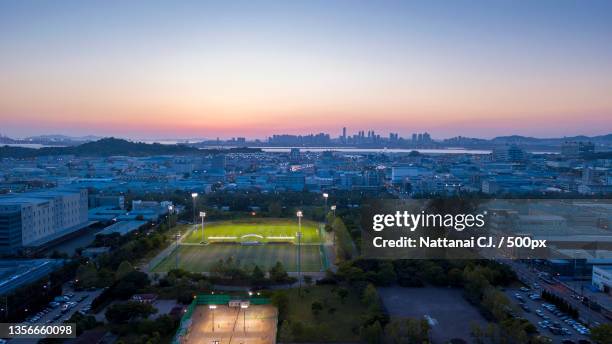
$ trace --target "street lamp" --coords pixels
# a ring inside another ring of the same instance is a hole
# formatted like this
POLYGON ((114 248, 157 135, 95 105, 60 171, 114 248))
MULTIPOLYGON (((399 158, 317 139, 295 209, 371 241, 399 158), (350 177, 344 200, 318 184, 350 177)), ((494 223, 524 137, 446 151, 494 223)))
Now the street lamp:
POLYGON ((296 215, 298 219, 298 230, 297 234, 298 246, 297 248, 298 252, 297 258, 298 280, 298 286, 299 284, 298 292, 301 296, 301 239, 302 235, 301 228, 301 219, 303 216, 302 210, 298 210, 296 214, 296 215))
POLYGON ((206 215, 206 212, 200 212, 199 214, 201 218, 201 244, 205 243, 204 242, 204 219, 206 215))
POLYGON ((336 205, 332 205, 331 207, 332 213, 333 211, 333 215, 335 218, 336 205))
POLYGON ((327 202, 329 195, 328 193, 323 193, 323 195, 325 202, 325 209, 327 209, 327 202))
POLYGON ((196 221, 196 198, 198 197, 198 193, 195 193, 195 192, 191 194, 192 198, 193 210, 193 222, 195 225, 196 221))
POLYGON ((213 333, 215 328, 214 317, 214 311, 217 307, 217 305, 209 305, 209 308, 212 312, 212 331, 213 333))

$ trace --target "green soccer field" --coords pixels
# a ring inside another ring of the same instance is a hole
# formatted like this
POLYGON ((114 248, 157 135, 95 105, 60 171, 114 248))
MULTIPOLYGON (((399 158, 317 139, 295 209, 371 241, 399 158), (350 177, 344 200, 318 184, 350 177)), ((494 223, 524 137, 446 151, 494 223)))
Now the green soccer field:
MULTIPOLYGON (((243 245, 233 244, 211 244, 209 245, 179 245, 178 256, 178 262, 179 268, 193 272, 209 272, 214 265, 221 259, 231 257, 240 262, 241 267, 250 268, 257 264, 262 269, 267 270, 280 261, 287 271, 297 271, 297 246, 288 244, 243 245)), ((320 245, 301 245, 302 271, 307 272, 322 271, 322 259, 320 245)), ((166 272, 175 268, 176 260, 176 250, 154 267, 153 272, 166 272)))
MULTIPOLYGON (((211 243, 232 243, 255 242, 267 243, 274 242, 283 243, 281 242, 297 243, 296 233, 298 232, 298 224, 296 220, 280 219, 249 219, 244 220, 216 222, 204 224, 204 241, 211 243)), ((302 238, 301 242, 304 244, 314 244, 321 243, 318 223, 309 221, 302 221, 302 238)), ((183 240, 184 243, 198 243, 202 242, 202 237, 201 226, 197 225, 183 240)))

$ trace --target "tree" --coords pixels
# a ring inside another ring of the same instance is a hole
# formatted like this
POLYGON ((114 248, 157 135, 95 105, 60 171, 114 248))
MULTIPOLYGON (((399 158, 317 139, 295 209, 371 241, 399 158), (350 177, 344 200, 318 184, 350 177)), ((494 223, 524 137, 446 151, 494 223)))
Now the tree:
POLYGON ((122 298, 126 298, 132 295, 145 287, 149 286, 150 282, 147 274, 143 272, 139 271, 132 271, 127 274, 117 282, 113 288, 113 292, 117 297, 122 298))
POLYGON ((97 326, 98 324, 94 316, 89 315, 87 316, 82 314, 78 312, 76 312, 70 317, 69 322, 76 324, 77 335, 79 335, 85 331, 93 328, 97 326))
POLYGON ((365 325, 361 327, 360 334, 361 339, 365 342, 369 344, 378 344, 382 342, 382 337, 383 331, 380 322, 377 321, 369 325, 365 325))
POLYGON ((395 282, 397 278, 393 265, 389 262, 382 262, 379 266, 378 272, 376 273, 375 278, 377 285, 387 286, 395 282))
POLYGON ((251 279, 254 284, 259 284, 264 282, 265 280, 265 275, 264 273, 258 265, 255 265, 251 274, 251 279))
POLYGON ((155 313, 158 311, 152 305, 144 303, 130 301, 125 303, 114 304, 108 307, 105 313, 105 316, 109 322, 113 323, 118 324, 124 323, 137 318, 146 318, 150 315, 155 313))
POLYGON ((337 293, 340 298, 342 303, 344 304, 344 302, 349 293, 348 289, 342 287, 337 290, 337 293))
POLYGON ((97 286, 98 280, 98 273, 94 265, 87 263, 88 264, 83 264, 79 266, 76 273, 77 287, 85 289, 97 286))
POLYGON ((371 285, 371 283, 363 290, 363 294, 361 296, 361 302, 368 307, 372 307, 378 305, 378 299, 379 301, 378 292, 372 283, 371 285))
POLYGON ((492 287, 488 287, 484 292, 482 302, 482 306, 489 311, 498 322, 505 320, 509 317, 509 311, 513 310, 512 304, 509 300, 504 293, 492 287))
POLYGON ((288 321, 284 320, 281 325, 280 327, 279 334, 279 340, 284 343, 289 343, 293 342, 294 339, 291 327, 288 321))
POLYGON ((368 284, 364 291, 361 299, 363 304, 369 307, 373 306, 378 304, 379 300, 379 296, 377 291, 373 284, 368 284))
POLYGON ((313 315, 318 316, 323 309, 323 304, 319 301, 314 301, 311 305, 311 310, 313 314, 313 315))
POLYGON ((400 319, 394 320, 385 327, 385 337, 391 339, 392 343, 400 344, 401 343, 424 343, 428 341, 429 337, 430 326, 425 319, 418 319, 408 318, 406 319, 400 319))
POLYGON ((281 290, 274 293, 271 298, 271 303, 278 309, 278 313, 279 321, 280 321, 286 317, 288 311, 289 303, 289 299, 287 295, 286 296, 286 292, 281 290))
POLYGON ((272 202, 268 207, 268 211, 271 217, 280 217, 282 213, 282 207, 280 203, 278 202, 272 202))
POLYGON ((270 276, 270 280, 273 282, 279 283, 283 283, 287 281, 289 276, 281 262, 277 262, 270 270, 269 272, 270 276))
POLYGON ((591 329, 591 339, 597 343, 602 344, 612 344, 612 323, 608 323, 606 324, 602 324, 598 326, 591 329))
POLYGON ((476 344, 480 344, 483 343, 484 335, 484 333, 482 329, 477 322, 473 321, 470 324, 470 332, 476 344))
POLYGON ((333 231, 336 239, 336 255, 337 259, 342 260, 347 260, 351 259, 353 251, 353 245, 352 240, 348 231, 344 223, 340 217, 336 217, 332 224, 333 231))
POLYGON ((454 287, 458 287, 461 286, 462 282, 462 272, 460 269, 456 268, 452 268, 448 271, 447 276, 448 274, 447 279, 449 284, 454 287))
POLYGON ((467 298, 471 301, 475 303, 479 302, 486 288, 488 288, 490 285, 487 279, 480 271, 473 268, 474 267, 467 266, 464 270, 463 274, 464 288, 465 293, 467 298))
POLYGON ((121 262, 115 274, 116 279, 118 280, 124 277, 128 274, 133 271, 135 271, 132 265, 127 261, 122 261, 124 262, 121 262))
POLYGON ((363 269, 352 265, 350 262, 344 262, 339 265, 339 267, 337 272, 337 276, 341 279, 348 281, 350 283, 358 282, 359 281, 363 281, 366 279, 366 275, 363 269))

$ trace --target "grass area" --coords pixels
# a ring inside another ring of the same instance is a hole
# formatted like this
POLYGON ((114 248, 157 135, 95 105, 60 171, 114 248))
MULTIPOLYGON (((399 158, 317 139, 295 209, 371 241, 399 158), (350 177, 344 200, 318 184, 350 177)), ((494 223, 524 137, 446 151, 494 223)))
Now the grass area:
POLYGON ((160 248, 154 249, 149 251, 143 258, 139 260, 139 265, 145 265, 149 263, 153 259, 163 250, 174 243, 177 233, 185 233, 191 229, 194 225, 186 224, 179 224, 171 228, 163 234, 164 238, 164 242, 160 248))
POLYGON ((295 337, 296 341, 321 342, 358 342, 359 338, 357 326, 361 323, 361 317, 367 313, 367 308, 360 302, 360 297, 354 290, 349 290, 349 294, 343 301, 335 291, 340 287, 324 285, 304 288, 300 297, 297 289, 291 289, 286 291, 289 298, 289 307, 285 318, 292 324, 299 323, 303 325, 303 334, 295 337), (312 311, 312 304, 315 300, 323 304, 323 310, 316 316, 312 311))
MULTIPOLYGON (((254 241, 267 243, 268 242, 282 242, 297 243, 296 233, 298 232, 298 224, 296 220, 292 219, 247 219, 240 220, 205 223, 204 228, 204 237, 205 241, 213 243, 226 242, 247 242, 254 241)), ((316 222, 308 221, 302 221, 302 238, 301 242, 307 244, 316 244, 321 242, 321 238, 319 232, 319 226, 316 222)), ((201 227, 199 226, 194 230, 182 241, 185 243, 200 243, 202 239, 201 227)))
MULTIPOLYGON (((278 261, 282 262, 287 271, 297 271, 297 246, 280 244, 258 245, 214 244, 208 245, 179 245, 179 267, 186 270, 194 272, 209 272, 214 265, 221 259, 225 259, 231 257, 240 262, 242 267, 249 268, 257 265, 266 271, 278 261)), ((319 245, 306 245, 301 247, 302 267, 302 271, 321 271, 321 254, 319 245)), ((176 250, 160 262, 153 270, 153 272, 165 272, 174 268, 176 263, 176 250)))

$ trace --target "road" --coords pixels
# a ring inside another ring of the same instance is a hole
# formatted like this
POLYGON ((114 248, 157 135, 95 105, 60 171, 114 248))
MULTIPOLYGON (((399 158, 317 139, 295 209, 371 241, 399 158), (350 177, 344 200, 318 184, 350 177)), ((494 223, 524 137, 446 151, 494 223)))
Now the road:
POLYGON ((593 325, 597 323, 601 324, 609 322, 603 315, 589 308, 576 299, 572 297, 575 293, 560 283, 550 284, 545 282, 537 276, 538 271, 534 269, 531 269, 523 263, 512 260, 505 260, 501 262, 511 267, 515 272, 521 281, 531 287, 534 283, 538 283, 542 288, 563 298, 571 305, 579 311, 581 320, 588 325, 593 325))

